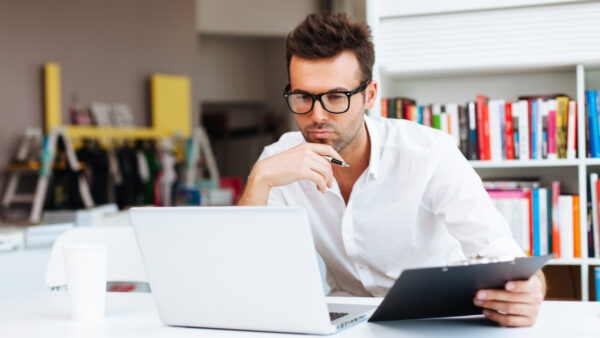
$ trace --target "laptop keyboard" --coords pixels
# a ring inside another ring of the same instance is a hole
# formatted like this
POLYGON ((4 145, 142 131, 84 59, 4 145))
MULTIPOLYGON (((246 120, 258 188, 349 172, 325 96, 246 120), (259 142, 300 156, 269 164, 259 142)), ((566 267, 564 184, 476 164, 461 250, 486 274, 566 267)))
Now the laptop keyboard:
POLYGON ((348 313, 338 312, 329 312, 330 320, 333 321, 344 316, 348 315, 348 313))

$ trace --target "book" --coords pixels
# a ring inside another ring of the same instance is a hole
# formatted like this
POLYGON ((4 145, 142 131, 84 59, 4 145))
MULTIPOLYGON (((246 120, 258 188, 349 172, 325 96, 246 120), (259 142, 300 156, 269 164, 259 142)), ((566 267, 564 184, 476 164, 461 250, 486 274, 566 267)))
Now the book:
POLYGON ((436 129, 440 130, 442 129, 441 124, 441 105, 437 104, 433 104, 431 109, 432 113, 432 127, 436 129))
MULTIPOLYGON (((592 173, 590 176, 590 189, 592 204, 592 223, 590 228, 592 240, 592 246, 593 250, 589 250, 596 256, 598 255, 598 251, 596 248, 598 241, 598 231, 595 230, 598 229, 598 174, 592 173)), ((589 257, 594 257, 593 255, 589 257)))
POLYGON ((557 159, 556 146, 556 113, 557 105, 556 100, 549 100, 548 103, 548 159, 557 159))
POLYGON ((573 198, 573 223, 574 245, 574 252, 573 254, 574 258, 581 258, 581 241, 580 218, 580 207, 579 205, 580 201, 579 196, 575 195, 573 198))
POLYGON ((519 160, 530 160, 529 133, 529 120, 528 105, 527 101, 522 100, 518 102, 519 118, 519 135, 520 149, 519 160))
POLYGON ((552 251, 556 258, 561 257, 560 234, 560 230, 558 221, 559 219, 559 206, 560 186, 560 182, 554 180, 551 184, 552 206, 552 251))
POLYGON ((388 107, 388 103, 389 99, 387 98, 382 98, 381 101, 381 116, 384 118, 389 118, 388 107))
POLYGON ((530 243, 529 218, 529 200, 527 194, 527 189, 519 189, 515 190, 493 190, 487 191, 493 203, 496 208, 503 216, 509 225, 513 237, 524 252, 531 252, 530 243))
POLYGON ((573 219, 573 200, 572 196, 568 195, 560 195, 559 198, 559 218, 560 236, 561 256, 563 258, 573 258, 574 248, 573 219))
POLYGON ((594 267, 595 285, 596 301, 600 301, 600 267, 594 267))
POLYGON ((468 152, 469 154, 468 159, 473 160, 478 160, 479 158, 478 133, 476 116, 475 101, 471 101, 467 103, 468 118, 469 128, 469 139, 468 152))
POLYGON ((520 116, 519 114, 518 103, 514 102, 510 102, 512 103, 507 103, 507 105, 510 105, 512 111, 513 127, 513 132, 514 138, 513 136, 514 144, 514 159, 518 160, 519 158, 520 160, 520 138, 521 136, 519 130, 520 116))
POLYGON ((540 248, 540 212, 539 208, 540 202, 539 193, 539 189, 533 189, 531 192, 532 197, 531 201, 532 205, 532 241, 533 245, 532 256, 540 256, 541 249, 540 248))
POLYGON ((557 152, 558 158, 562 159, 566 158, 566 145, 568 114, 568 106, 569 98, 565 96, 560 96, 556 98, 557 103, 556 124, 556 142, 557 152))
POLYGON ((506 151, 506 159, 511 160, 515 159, 515 139, 513 125, 513 120, 512 105, 510 102, 506 102, 504 106, 505 120, 505 129, 506 151))
POLYGON ((541 136, 541 158, 548 159, 548 116, 549 114, 548 109, 548 105, 546 101, 540 101, 539 106, 540 113, 541 117, 540 138, 541 136))
POLYGON ((470 129, 468 123, 468 113, 466 108, 460 105, 458 108, 459 131, 460 145, 460 149, 463 154, 466 158, 469 158, 469 149, 468 151, 469 143, 469 135, 470 129))
POLYGON ((546 255, 549 253, 548 236, 548 219, 550 216, 548 212, 548 188, 538 188, 538 196, 539 208, 538 206, 539 214, 539 247, 540 245, 539 255, 546 255))
POLYGON ((539 159, 539 149, 541 149, 541 145, 539 144, 538 137, 539 133, 538 132, 538 127, 539 123, 538 116, 538 107, 537 100, 532 100, 529 102, 530 108, 531 125, 530 127, 531 137, 530 135, 531 143, 530 147, 531 151, 531 159, 539 159), (537 146, 540 145, 540 147, 537 146))
POLYGON ((490 100, 487 105, 489 113, 489 134, 491 157, 490 159, 494 161, 499 161, 503 159, 502 154, 502 133, 500 121, 500 117, 501 115, 499 107, 500 107, 501 101, 497 100, 490 100))
POLYGON ((586 100, 587 116, 589 132, 589 144, 590 156, 594 158, 600 157, 600 134, 598 122, 598 109, 597 92, 592 90, 586 90, 586 100))
POLYGON ((488 103, 489 99, 485 96, 479 93, 476 97, 476 112, 478 140, 479 154, 479 160, 491 160, 489 142, 489 118, 487 108, 488 103))
POLYGON ((566 159, 576 159, 577 127, 577 101, 569 101, 568 112, 567 135, 567 144, 566 159))
MULTIPOLYGON (((598 198, 598 193, 600 190, 600 180, 598 180, 598 175, 594 173, 591 175, 596 175, 595 179, 596 179, 594 186, 595 190, 596 202, 596 223, 592 224, 592 236, 594 252, 596 258, 600 258, 600 221, 598 221, 600 218, 600 198, 598 198)), ((592 192, 593 197, 595 192, 592 192)))

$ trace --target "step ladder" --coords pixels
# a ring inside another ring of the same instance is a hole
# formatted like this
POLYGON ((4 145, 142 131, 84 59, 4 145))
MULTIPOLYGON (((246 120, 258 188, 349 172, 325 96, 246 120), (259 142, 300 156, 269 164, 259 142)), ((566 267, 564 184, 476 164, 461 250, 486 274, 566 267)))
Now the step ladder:
POLYGON ((185 183, 187 187, 193 187, 198 177, 198 162, 201 158, 206 165, 211 179, 218 183, 220 178, 218 168, 213 154, 208 135, 203 127, 199 127, 194 130, 192 137, 190 146, 188 149, 189 152, 186 160, 185 183))
MULTIPOLYGON (((48 136, 44 138, 40 129, 36 128, 28 128, 25 133, 16 155, 16 161, 11 163, 7 167, 9 177, 6 190, 2 200, 2 207, 9 208, 13 203, 28 204, 32 204, 29 220, 30 223, 39 223, 41 219, 41 215, 47 192, 49 183, 52 173, 52 167, 55 157, 55 152, 59 136, 63 140, 67 157, 67 161, 71 170, 78 172, 81 168, 76 156, 72 143, 63 128, 58 127, 53 129, 48 136), (22 174, 23 175, 37 175, 38 177, 34 193, 17 193, 22 174), (32 157, 31 152, 40 147, 43 139, 42 151, 39 161, 27 161, 27 159, 32 157)), ((83 175, 78 175, 78 183, 80 196, 86 208, 92 208, 94 204, 86 179, 83 175)))

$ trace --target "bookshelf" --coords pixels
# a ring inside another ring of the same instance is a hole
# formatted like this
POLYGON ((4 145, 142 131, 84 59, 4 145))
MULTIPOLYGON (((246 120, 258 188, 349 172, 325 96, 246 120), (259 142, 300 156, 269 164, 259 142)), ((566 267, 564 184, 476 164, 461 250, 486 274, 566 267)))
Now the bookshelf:
MULTIPOLYGON (((587 181, 591 172, 600 173, 600 158, 586 158, 585 120, 585 89, 600 89, 600 35, 595 34, 600 17, 600 3, 580 1, 561 2, 551 1, 532 1, 522 4, 498 3, 492 7, 467 1, 454 1, 452 8, 430 8, 426 11, 419 11, 407 2, 386 0, 367 0, 367 20, 373 32, 377 58, 374 70, 374 79, 379 82, 380 97, 409 97, 421 104, 438 103, 463 103, 475 99, 476 94, 482 93, 493 99, 516 100, 519 95, 529 95, 563 93, 577 101, 578 109, 577 139, 578 157, 574 159, 507 161, 473 161, 469 162, 482 178, 507 178, 538 177, 543 187, 556 180, 561 181, 561 193, 580 195, 580 221, 582 230, 587 228, 587 181)), ((587 231, 581 231, 582 258, 551 260, 550 267, 560 269, 578 268, 579 295, 581 300, 589 300, 593 288, 590 268, 600 265, 600 258, 587 258, 587 231)), ((380 116, 380 100, 368 113, 372 116, 380 116)))

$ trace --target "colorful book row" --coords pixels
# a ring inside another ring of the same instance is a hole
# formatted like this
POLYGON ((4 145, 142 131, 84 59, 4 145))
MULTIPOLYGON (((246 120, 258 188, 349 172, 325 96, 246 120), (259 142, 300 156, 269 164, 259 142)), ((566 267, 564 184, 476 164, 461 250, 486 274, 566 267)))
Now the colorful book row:
POLYGON ((580 233, 581 229, 579 199, 579 195, 560 195, 560 182, 552 182, 550 188, 540 187, 539 182, 523 181, 516 181, 512 182, 484 182, 484 186, 499 212, 503 215, 510 226, 515 240, 528 255, 538 256, 553 253, 556 258, 581 258, 582 254, 580 233))
MULTIPOLYGON (((402 118, 447 132, 454 137, 456 144, 469 160, 509 160, 554 159, 560 158, 575 159, 577 155, 577 104, 564 94, 544 96, 521 96, 518 101, 492 100, 483 95, 477 95, 476 100, 468 102, 464 105, 454 104, 431 104, 426 106, 418 105, 414 100, 406 98, 382 98, 381 115, 386 118, 402 118)), ((600 153, 600 132, 598 136, 598 153, 600 153)))

